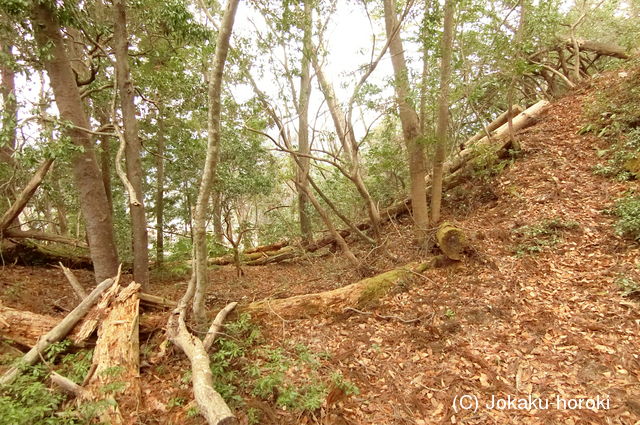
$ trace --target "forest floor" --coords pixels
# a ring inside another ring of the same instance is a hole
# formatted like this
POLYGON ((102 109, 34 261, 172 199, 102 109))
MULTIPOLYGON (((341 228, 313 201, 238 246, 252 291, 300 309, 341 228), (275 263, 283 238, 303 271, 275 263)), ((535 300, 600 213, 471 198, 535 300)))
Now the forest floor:
MULTIPOLYGON (((260 417, 256 423, 271 424, 530 424, 640 424, 640 303, 623 296, 616 282, 623 277, 640 281, 640 257, 637 245, 614 234, 614 217, 607 212, 626 189, 639 186, 637 182, 620 182, 593 174, 593 168, 603 160, 597 155, 606 142, 594 136, 577 134, 584 124, 583 107, 594 91, 586 86, 550 106, 536 125, 518 134, 523 154, 498 175, 447 194, 445 216, 470 234, 475 253, 457 264, 425 272, 366 312, 349 311, 339 316, 318 315, 298 320, 284 320, 274 312, 254 321, 262 336, 249 343, 235 341, 241 352, 224 364, 236 373, 216 375, 246 401, 238 407, 241 424, 260 417), (321 408, 311 412, 281 398, 291 387, 311 398, 313 384, 325 383, 321 408), (531 396, 540 402, 518 408, 491 409, 491 400, 531 396), (572 398, 609 400, 598 409, 571 409, 572 398), (478 409, 454 409, 455 402, 466 394, 465 402, 478 403, 478 409), (279 386, 271 391, 263 378, 270 372, 279 386), (253 378, 254 385, 242 385, 253 378)), ((244 303, 269 297, 279 298, 333 289, 360 279, 338 253, 280 264, 244 268, 245 276, 238 278, 232 265, 212 269, 209 299, 212 315, 229 301, 244 303)), ((143 403, 140 408, 140 424, 202 424, 203 418, 189 414, 192 405, 187 362, 178 351, 155 364, 148 363, 162 338, 162 331, 141 341, 143 403)), ((61 316, 76 303, 60 270, 5 265, 0 276, 1 299, 6 306, 61 316)), ((356 254, 380 272, 427 256, 414 247, 407 218, 385 226, 386 247, 398 260, 355 243, 356 254)), ((184 279, 155 279, 149 292, 178 299, 186 287, 184 279)), ((76 271, 82 283, 90 285, 93 279, 89 272, 76 271)))

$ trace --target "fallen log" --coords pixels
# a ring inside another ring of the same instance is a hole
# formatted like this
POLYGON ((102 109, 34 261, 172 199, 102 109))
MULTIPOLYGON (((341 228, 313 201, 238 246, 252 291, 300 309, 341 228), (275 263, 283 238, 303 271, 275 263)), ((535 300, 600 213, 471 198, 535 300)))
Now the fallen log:
POLYGON ((82 399, 88 401, 107 400, 107 407, 99 414, 101 422, 114 424, 135 423, 136 408, 140 398, 139 367, 139 300, 137 295, 140 285, 132 281, 127 287, 123 288, 116 284, 110 290, 113 294, 108 313, 98 329, 98 339, 93 353, 92 362, 95 367, 95 371, 82 392, 82 399))
MULTIPOLYGON (((57 264, 61 261, 66 267, 77 268, 92 269, 93 267, 91 260, 81 249, 62 250, 52 245, 46 246, 35 243, 27 239, 14 239, 6 238, 0 240, 0 249, 4 262, 10 264, 18 264, 28 266, 48 264, 57 264)), ((13 233, 13 230, 8 231, 13 233)))
MULTIPOLYGON (((52 344, 61 340, 66 337, 71 330, 84 316, 96 302, 103 292, 114 284, 114 279, 107 279, 101 283, 69 314, 46 334, 40 338, 33 348, 21 359, 20 365, 32 365, 37 362, 45 349, 52 344)), ((14 366, 7 371, 0 379, 0 385, 6 385, 11 383, 17 377, 20 372, 19 366, 14 366)))
MULTIPOLYGON (((54 316, 35 313, 29 311, 17 310, 0 304, 0 337, 13 342, 19 346, 31 348, 36 344, 41 336, 51 331, 62 319, 54 316)), ((141 316, 140 323, 141 334, 150 333, 159 329, 165 320, 157 315, 150 315, 146 314, 141 316)), ((84 319, 84 320, 75 325, 66 337, 73 342, 78 340, 81 345, 86 345, 88 338, 92 335, 86 336, 79 336, 82 326, 88 315, 84 319)), ((95 330, 95 326, 91 329, 95 330)))
POLYGON ((50 168, 53 163, 54 159, 45 159, 36 172, 25 186, 14 202, 4 214, 0 218, 0 235, 2 235, 9 225, 16 220, 38 188, 45 177, 50 168))
POLYGON ((3 232, 4 238, 25 239, 32 239, 58 243, 75 246, 76 247, 88 249, 88 245, 84 242, 79 240, 55 234, 31 230, 8 229, 3 232))
MULTIPOLYGON (((624 47, 613 44, 577 38, 576 41, 580 50, 595 53, 601 56, 607 56, 622 59, 629 59, 631 56, 624 47)), ((566 37, 560 40, 567 47, 573 49, 574 45, 574 41, 570 37, 566 37)))
POLYGON ((173 312, 167 324, 167 335, 170 341, 182 350, 191 362, 192 382, 194 397, 201 413, 210 425, 237 425, 238 421, 229 408, 225 401, 213 386, 213 376, 211 371, 209 357, 202 340, 193 336, 187 328, 185 319, 187 306, 193 297, 195 290, 195 276, 193 276, 184 295, 173 312))
POLYGON ((243 311, 258 316, 262 315, 275 314, 282 318, 288 319, 301 318, 324 314, 341 313, 348 307, 359 309, 370 307, 396 287, 417 273, 439 266, 443 263, 443 257, 435 257, 430 260, 422 263, 412 263, 357 282, 340 288, 324 292, 301 295, 282 299, 270 299, 254 302, 244 307, 243 311))
POLYGON ((279 242, 274 243, 267 245, 259 246, 245 250, 244 253, 245 255, 254 253, 263 252, 276 251, 284 247, 289 245, 290 241, 281 241, 279 242))
MULTIPOLYGON (((475 156, 484 148, 491 149, 491 144, 508 136, 510 132, 508 122, 496 129, 491 135, 491 139, 485 136, 459 153, 458 156, 445 164, 445 175, 454 172, 464 166, 469 160, 475 156)), ((512 121, 512 127, 514 132, 528 127, 534 124, 539 116, 550 103, 545 100, 541 100, 516 116, 512 121)))
POLYGON ((487 135, 494 131, 503 125, 507 122, 510 115, 514 117, 524 111, 523 107, 519 105, 514 105, 511 109, 511 114, 509 110, 508 110, 499 115, 495 120, 490 123, 482 130, 481 130, 465 142, 464 142, 462 146, 465 147, 481 139, 487 135))
POLYGON ((439 227, 436 234, 437 245, 447 257, 453 260, 461 260, 464 252, 468 245, 464 232, 459 228, 448 222, 444 222, 439 227))

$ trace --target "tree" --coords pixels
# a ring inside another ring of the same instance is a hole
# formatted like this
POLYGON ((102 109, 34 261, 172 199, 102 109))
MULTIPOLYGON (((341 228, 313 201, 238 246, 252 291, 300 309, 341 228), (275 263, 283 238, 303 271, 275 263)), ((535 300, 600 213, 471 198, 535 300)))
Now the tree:
POLYGON ((118 260, 113 234, 113 221, 100 171, 97 164, 93 142, 89 133, 90 124, 84 109, 61 31, 59 22, 55 12, 48 3, 36 2, 32 9, 33 27, 36 43, 41 52, 45 52, 43 59, 61 118, 72 125, 64 132, 79 149, 72 156, 72 167, 76 187, 78 191, 83 215, 86 221, 87 233, 96 281, 100 282, 117 274, 118 260))
POLYGON ((205 295, 208 281, 207 270, 207 261, 208 255, 206 233, 206 218, 216 170, 219 161, 220 143, 220 125, 221 97, 223 74, 236 12, 240 0, 229 0, 225 10, 217 37, 215 54, 213 58, 209 78, 208 97, 209 101, 208 122, 208 142, 205 163, 194 214, 194 273, 196 284, 193 302, 193 312, 196 319, 201 325, 206 321, 205 304, 205 295))
POLYGON ((301 66, 299 98, 297 106, 299 118, 298 123, 298 151, 300 154, 300 166, 297 170, 299 183, 297 184, 302 188, 298 193, 298 203, 300 226, 303 243, 308 244, 312 242, 313 238, 311 219, 307 210, 309 201, 307 193, 309 182, 310 159, 311 147, 309 141, 309 127, 308 123, 309 115, 309 103, 311 92, 311 88, 310 55, 314 55, 312 48, 312 35, 313 9, 310 0, 304 3, 304 12, 302 24, 303 28, 303 38, 301 66))
POLYGON ((391 57, 395 78, 395 89, 404 141, 407 148, 410 176, 410 194, 417 239, 420 245, 426 244, 429 219, 426 195, 426 166, 423 146, 421 141, 420 126, 418 116, 411 102, 407 67, 397 19, 394 0, 384 0, 384 10, 386 34, 389 41, 389 52, 391 57))
POLYGON ((436 132, 436 147, 432 179, 431 212, 431 219, 433 223, 437 223, 440 218, 441 201, 442 197, 443 167, 445 158, 445 148, 447 144, 447 134, 449 118, 449 99, 451 72, 451 62, 453 46, 454 22, 454 5, 452 0, 446 0, 444 8, 444 30, 441 47, 442 54, 440 80, 440 92, 438 104, 438 116, 436 132))
POLYGON ((138 134, 134 88, 129 68, 127 22, 126 9, 126 0, 115 0, 113 4, 114 18, 114 48, 116 60, 116 77, 124 125, 124 132, 123 136, 125 141, 126 175, 134 192, 130 197, 129 206, 131 219, 133 254, 133 272, 134 280, 146 288, 149 278, 148 266, 149 262, 148 247, 147 222, 145 213, 142 180, 143 173, 140 155, 141 146, 138 134))

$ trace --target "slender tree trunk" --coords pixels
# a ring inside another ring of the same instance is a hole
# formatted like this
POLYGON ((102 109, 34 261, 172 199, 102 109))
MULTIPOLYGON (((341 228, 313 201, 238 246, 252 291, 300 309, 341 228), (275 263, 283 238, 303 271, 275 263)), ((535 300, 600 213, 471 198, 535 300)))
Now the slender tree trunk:
POLYGON ((114 240, 112 218, 106 194, 97 163, 92 139, 87 132, 78 128, 88 129, 90 124, 82 103, 55 12, 45 3, 35 2, 33 8, 33 26, 38 47, 49 54, 44 62, 50 81, 61 118, 72 123, 75 127, 65 131, 75 144, 83 149, 72 156, 72 166, 75 182, 79 195, 82 211, 85 218, 91 256, 94 266, 96 281, 100 282, 109 277, 117 275, 118 259, 114 240))
POLYGON ((340 108, 337 102, 334 90, 325 75, 316 57, 312 60, 321 89, 323 93, 333 121, 336 132, 345 153, 346 158, 349 164, 349 170, 345 175, 355 186, 359 194, 365 202, 368 214, 372 224, 372 229, 376 237, 379 238, 379 230, 380 216, 378 208, 367 188, 362 177, 358 144, 355 138, 353 128, 340 108))
POLYGON ((446 0, 444 8, 444 29, 441 48, 442 50, 440 81, 440 90, 438 106, 438 117, 436 133, 436 137, 437 143, 434 158, 434 164, 432 180, 431 215, 432 222, 437 223, 440 218, 441 202, 442 196, 443 166, 445 158, 445 150, 447 143, 447 132, 449 120, 449 99, 451 72, 451 64, 453 44, 454 26, 454 5, 453 0, 446 0))
MULTIPOLYGON (((110 213, 113 214, 113 195, 111 179, 111 145, 109 136, 100 136, 99 140, 100 144, 100 166, 102 174, 102 180, 108 201, 109 209, 110 213)), ((96 117, 101 124, 106 124, 110 122, 107 113, 102 109, 98 108, 96 111, 96 117)))
POLYGON ((196 287, 193 302, 193 311, 197 322, 203 326, 206 319, 205 310, 205 295, 208 281, 207 272, 206 214, 209 206, 209 201, 219 157, 220 141, 220 127, 221 91, 224 68, 229 48, 229 44, 239 0, 229 0, 221 22, 216 44, 216 48, 209 79, 208 97, 209 101, 208 124, 208 144, 204 169, 195 210, 194 225, 194 243, 195 251, 194 271, 196 278, 196 287))
POLYGON ((164 118, 160 110, 158 114, 157 154, 155 159, 156 171, 156 200, 155 204, 156 226, 156 261, 158 268, 161 268, 164 262, 164 188, 165 178, 164 165, 165 143, 165 131, 164 118))
POLYGON ((143 173, 140 154, 141 146, 138 134, 138 127, 136 117, 135 95, 129 67, 128 50, 128 40, 126 10, 126 0, 114 0, 113 4, 114 10, 114 48, 116 59, 116 75, 124 126, 124 135, 126 142, 125 154, 126 162, 126 174, 135 192, 138 202, 137 204, 129 203, 132 228, 133 262, 133 279, 142 286, 143 292, 146 288, 149 280, 149 261, 147 223, 144 205, 144 198, 142 180, 143 173))
POLYGON ((403 137, 407 148, 410 174, 410 192, 413 209, 413 218, 415 223, 417 240, 422 245, 426 244, 429 219, 426 195, 426 167, 424 149, 420 139, 420 128, 418 116, 410 101, 410 94, 408 76, 408 71, 404 55, 404 51, 399 32, 394 36, 394 30, 398 24, 395 8, 394 0, 384 0, 384 9, 386 33, 388 38, 392 38, 389 47, 395 78, 395 88, 403 132, 403 137))
POLYGON ((213 206, 212 204, 213 212, 212 210, 213 215, 212 219, 214 231, 214 241, 222 247, 224 243, 224 231, 222 221, 222 194, 218 192, 213 194, 213 206))
MULTIPOLYGON (((2 122, 2 129, 7 138, 7 143, 0 147, 0 160, 13 164, 13 155, 16 145, 17 102, 15 95, 15 73, 10 64, 0 64, 0 74, 2 82, 0 89, 0 93, 3 101, 2 122)), ((12 57, 12 46, 4 44, 0 44, 0 51, 8 57, 12 57)))
MULTIPOLYGON (((299 120, 298 121, 298 149, 301 154, 306 155, 310 154, 309 132, 308 127, 309 101, 311 90, 310 55, 314 54, 311 44, 312 22, 312 3, 308 2, 304 2, 303 43, 303 47, 301 67, 300 88, 298 107, 299 120)), ((313 236, 311 219, 307 210, 309 201, 305 190, 298 190, 298 205, 300 225, 302 240, 305 245, 312 243, 313 236)), ((299 185, 304 188, 308 188, 308 179, 310 168, 310 158, 302 156, 300 158, 300 166, 297 170, 299 185)))

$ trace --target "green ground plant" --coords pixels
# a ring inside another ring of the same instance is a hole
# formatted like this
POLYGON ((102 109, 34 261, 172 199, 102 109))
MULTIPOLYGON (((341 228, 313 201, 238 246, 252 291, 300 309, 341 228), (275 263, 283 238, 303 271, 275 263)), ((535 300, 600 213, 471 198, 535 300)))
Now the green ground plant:
POLYGON ((539 223, 519 227, 513 231, 519 241, 514 250, 516 255, 521 256, 531 254, 539 253, 550 247, 554 246, 562 240, 563 233, 570 230, 574 230, 579 228, 579 224, 574 221, 568 221, 557 218, 544 220, 539 223))
MULTIPOLYGON (((279 408, 302 412, 313 412, 321 407, 332 385, 341 389, 348 395, 354 395, 359 393, 357 386, 328 364, 330 357, 326 352, 315 352, 304 344, 289 342, 276 346, 266 344, 258 328, 247 314, 243 314, 237 320, 226 325, 224 336, 216 341, 216 349, 211 358, 211 368, 214 378, 216 389, 232 406, 241 407, 246 405, 245 399, 255 398, 272 403, 279 408)), ((249 423, 260 424, 260 411, 256 409, 248 409, 249 423)))

